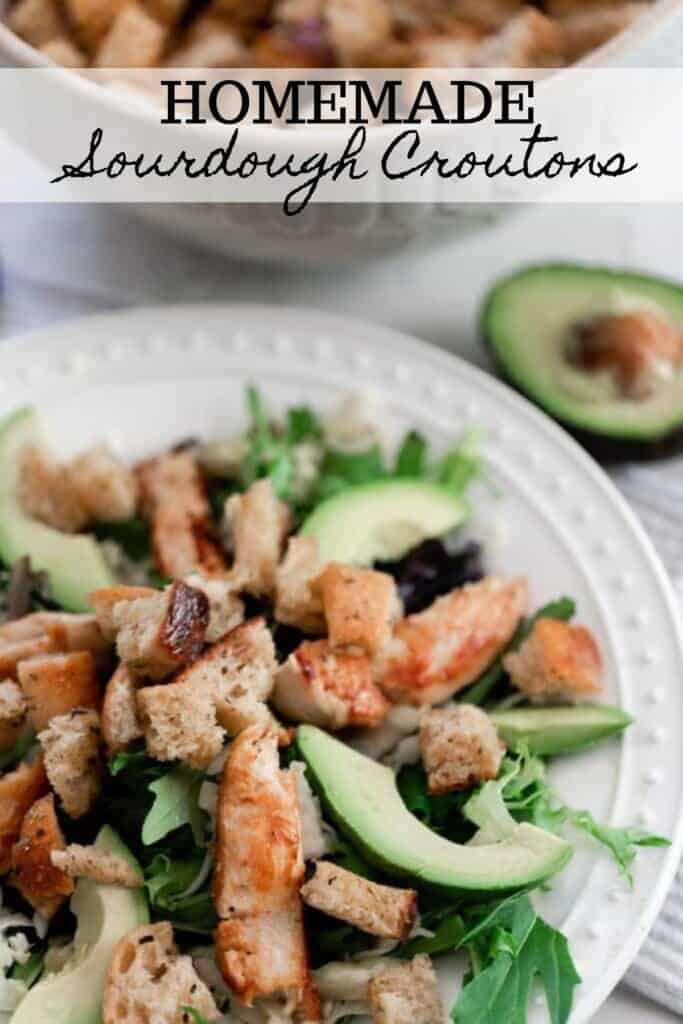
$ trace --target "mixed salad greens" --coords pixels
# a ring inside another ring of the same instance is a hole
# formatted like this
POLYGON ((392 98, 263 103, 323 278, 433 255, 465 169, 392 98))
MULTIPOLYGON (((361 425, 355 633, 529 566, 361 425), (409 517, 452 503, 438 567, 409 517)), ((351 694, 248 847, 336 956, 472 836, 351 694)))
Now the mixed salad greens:
MULTIPOLYGON (((408 938, 386 941, 309 906, 304 911, 309 959, 314 971, 341 960, 358 965, 408 961, 419 954, 434 957, 459 951, 467 957, 467 974, 450 1016, 454 1024, 524 1023, 533 986, 541 983, 552 1024, 567 1022, 579 977, 565 937, 537 914, 528 891, 446 896, 409 878, 418 895, 418 918, 408 938)), ((243 1008, 215 969, 206 968, 219 919, 212 891, 218 787, 229 747, 201 769, 178 760, 164 761, 151 757, 143 738, 108 757, 98 800, 77 822, 59 813, 67 842, 92 843, 104 824, 114 829, 139 865, 150 919, 171 922, 180 948, 193 954, 225 1019, 239 1019, 243 1008)), ((291 509, 293 531, 298 530, 325 501, 382 482, 398 480, 436 484, 464 504, 467 488, 485 473, 476 435, 469 435, 444 455, 433 459, 426 439, 414 430, 406 435, 392 459, 387 456, 376 426, 346 411, 336 436, 310 406, 290 408, 283 423, 271 420, 260 392, 251 387, 246 397, 250 421, 244 436, 206 445, 191 441, 183 446, 201 465, 216 538, 223 537, 225 499, 246 491, 256 480, 269 480, 275 495, 291 509)), ((533 734, 509 742, 496 777, 442 793, 430 792, 429 777, 414 743, 420 724, 417 715, 410 726, 398 732, 381 756, 396 771, 396 785, 406 809, 431 832, 457 845, 506 842, 524 823, 567 838, 580 831, 613 858, 617 872, 631 885, 633 860, 639 847, 666 845, 666 839, 632 828, 599 824, 588 811, 567 806, 552 787, 547 774, 548 758, 535 753, 533 734)), ((72 950, 75 919, 65 902, 47 925, 11 884, 4 885, 0 925, 0 963, 6 976, 0 1009, 11 1010, 21 994, 61 967, 72 950)), ((393 577, 406 615, 421 613, 441 596, 486 578, 484 550, 476 541, 463 542, 456 531, 446 538, 427 536, 396 556, 375 559, 374 568, 393 577)), ((282 769, 294 765, 301 775, 308 811, 314 814, 325 859, 368 880, 390 886, 406 884, 358 842, 333 814, 295 735, 279 750, 282 769)), ((520 649, 538 620, 571 621, 576 611, 572 598, 562 597, 519 621, 510 639, 483 670, 448 703, 480 706, 492 717, 531 706, 505 669, 505 655, 520 649)), ((160 589, 170 581, 155 563, 150 521, 137 514, 125 520, 95 523, 90 530, 101 544, 116 548, 118 565, 132 570, 135 580, 160 589)), ((28 550, 25 558, 0 568, 0 621, 15 622, 27 614, 56 608, 45 574, 32 572, 28 550)), ((296 626, 275 621, 269 599, 245 595, 247 614, 266 616, 281 663, 307 638, 296 626)), ((557 754, 571 752, 625 727, 630 719, 623 714, 598 732, 578 726, 564 733, 557 754)), ((37 742, 29 729, 9 748, 0 752, 0 769, 7 775, 37 742)), ((322 1006, 329 1020, 369 1010, 368 1004, 325 1002, 322 1006)), ((209 1024, 196 1007, 182 1005, 177 1019, 209 1024)), ((342 734, 354 746, 358 731, 342 734)), ((552 713, 560 718, 568 708, 557 706, 552 713)))

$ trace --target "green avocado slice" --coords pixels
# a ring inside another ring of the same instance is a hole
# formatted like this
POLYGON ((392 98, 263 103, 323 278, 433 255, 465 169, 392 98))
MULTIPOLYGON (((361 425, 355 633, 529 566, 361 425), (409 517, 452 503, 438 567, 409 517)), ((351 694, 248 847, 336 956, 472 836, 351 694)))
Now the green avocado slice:
POLYGON ((639 400, 615 394, 604 374, 589 373, 571 365, 567 357, 567 347, 573 327, 596 316, 640 310, 660 313, 671 326, 683 331, 683 285, 655 277, 604 268, 567 264, 549 264, 529 267, 497 281, 485 299, 480 320, 483 336, 504 376, 522 392, 573 431, 590 446, 609 455, 664 454, 683 445, 683 368, 666 378, 651 396, 639 400))
MULTIPOLYGON (((102 999, 105 979, 115 946, 125 934, 150 920, 143 888, 135 889, 100 884, 84 878, 78 881, 70 906, 77 918, 74 954, 61 972, 46 975, 28 992, 11 1017, 10 1024, 100 1024, 102 999)), ((103 850, 125 856, 135 867, 139 866, 113 829, 105 825, 97 836, 96 845, 103 850)))
POLYGON ((510 893, 539 885, 562 869, 571 857, 572 847, 562 839, 526 823, 518 825, 510 838, 497 843, 467 846, 450 842, 427 828, 407 810, 398 792, 393 771, 359 753, 316 727, 306 725, 299 727, 297 735, 299 748, 327 808, 338 825, 362 851, 367 859, 391 875, 405 878, 416 884, 454 896, 510 893))
POLYGON ((39 415, 29 407, 15 413, 0 424, 0 558, 10 565, 21 557, 30 556, 33 569, 48 572, 52 594, 58 604, 71 611, 84 611, 89 609, 88 596, 92 591, 112 585, 114 578, 96 541, 88 535, 73 535, 62 533, 26 515, 21 506, 19 491, 20 455, 26 444, 43 442, 43 430, 39 415))
POLYGON ((461 497, 443 486, 419 479, 400 478, 352 487, 321 503, 305 521, 300 532, 304 535, 317 537, 323 561, 333 560, 356 565, 370 565, 374 562, 400 558, 424 539, 445 535, 467 519, 468 507, 461 497))
POLYGON ((491 712, 490 716, 504 742, 513 749, 522 742, 526 743, 531 752, 538 755, 555 755, 571 753, 585 748, 622 731, 633 722, 633 717, 619 708, 606 705, 577 705, 565 707, 527 707, 491 712))

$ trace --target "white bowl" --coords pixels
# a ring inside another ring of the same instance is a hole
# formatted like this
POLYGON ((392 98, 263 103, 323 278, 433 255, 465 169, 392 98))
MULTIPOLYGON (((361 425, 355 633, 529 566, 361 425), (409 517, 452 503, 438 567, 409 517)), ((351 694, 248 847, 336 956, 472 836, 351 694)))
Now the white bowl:
MULTIPOLYGON (((433 243, 481 229, 516 207, 509 205, 457 205, 426 201, 414 205, 372 201, 361 204, 314 205, 295 217, 286 217, 278 205, 152 204, 134 206, 135 213, 177 235, 218 252, 277 263, 303 263, 344 262, 394 251, 412 242, 428 240, 433 243)), ((636 64, 644 44, 661 32, 681 7, 681 0, 657 0, 633 25, 579 62, 582 67, 610 66, 615 67, 636 64)), ((110 103, 123 111, 123 101, 114 93, 93 84, 72 71, 60 68, 54 75, 54 102, 66 102, 82 113, 89 108, 95 114, 102 103, 110 103)), ((50 64, 38 51, 21 40, 0 20, 0 66, 39 67, 50 64)), ((285 133, 276 128, 259 128, 259 138, 269 152, 284 154, 285 133)), ((35 158, 40 159, 34 132, 16 140, 35 158)), ((146 118, 141 123, 147 133, 160 127, 146 118)), ((0 19, 8 6, 8 0, 0 0, 0 19)), ((422 130, 427 137, 430 125, 422 130)))

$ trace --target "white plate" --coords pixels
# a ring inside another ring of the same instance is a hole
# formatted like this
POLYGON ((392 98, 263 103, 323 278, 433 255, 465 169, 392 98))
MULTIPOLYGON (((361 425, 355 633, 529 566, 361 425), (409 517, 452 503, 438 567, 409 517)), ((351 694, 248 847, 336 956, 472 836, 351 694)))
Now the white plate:
MULTIPOLYGON (((552 777, 567 800, 614 824, 635 823, 674 840, 671 849, 643 851, 637 859, 633 892, 620 880, 611 861, 587 844, 578 849, 569 869, 540 900, 543 914, 567 933, 583 982, 577 993, 572 1023, 581 1024, 592 1016, 629 965, 655 917, 673 877, 683 841, 679 820, 683 797, 683 648, 673 592, 646 536, 607 478, 572 440, 536 409, 492 378, 449 355, 387 329, 316 313, 265 306, 174 306, 98 317, 28 335, 1 348, 0 412, 33 402, 47 413, 54 442, 66 454, 104 437, 133 459, 183 437, 220 435, 244 425, 243 390, 246 380, 258 383, 275 409, 304 400, 328 407, 342 392, 373 388, 384 400, 392 432, 416 426, 442 447, 469 424, 486 430, 485 453, 501 498, 480 487, 472 530, 486 540, 490 568, 531 578, 533 606, 566 592, 578 600, 578 618, 596 631, 606 659, 606 700, 627 708, 637 719, 623 740, 556 763, 552 777)), ((451 970, 442 971, 450 1006, 457 983, 451 970)), ((530 1019, 547 1020, 543 1005, 536 1005, 530 1019)))

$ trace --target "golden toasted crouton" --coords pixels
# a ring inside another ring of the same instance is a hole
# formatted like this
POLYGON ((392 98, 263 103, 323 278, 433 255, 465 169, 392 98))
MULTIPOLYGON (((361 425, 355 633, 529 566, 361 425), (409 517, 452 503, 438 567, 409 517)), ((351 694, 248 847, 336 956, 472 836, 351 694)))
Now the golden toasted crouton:
POLYGON ((515 16, 523 6, 523 0, 454 0, 449 6, 450 15, 455 18, 487 32, 492 32, 501 28, 515 16))
POLYGON ((480 67, 551 67, 562 66, 565 62, 563 46, 564 40, 561 27, 534 7, 524 5, 516 15, 509 20, 493 35, 487 37, 478 48, 472 59, 473 64, 480 67))
POLYGON ((328 915, 347 922, 367 933, 382 937, 404 939, 411 933, 417 914, 417 893, 413 890, 380 885, 327 861, 317 861, 313 875, 302 887, 300 891, 304 902, 328 915))
POLYGON ((325 9, 325 16, 330 43, 341 66, 356 67, 363 67, 369 64, 377 65, 377 51, 384 47, 391 36, 392 28, 391 6, 388 0, 326 0, 325 9))
POLYGON ((188 0, 146 0, 146 5, 152 16, 162 23, 168 25, 175 25, 185 13, 188 6, 188 0))
POLYGON ((601 690, 602 663, 599 649, 593 635, 587 628, 548 618, 541 618, 535 622, 531 632, 518 650, 505 656, 503 664, 514 685, 533 701, 573 701, 597 695, 601 690))
POLYGON ((46 771, 50 784, 57 794, 66 813, 73 818, 83 817, 98 797, 101 786, 102 768, 99 749, 100 743, 99 716, 95 710, 76 707, 69 713, 52 719, 48 727, 39 734, 38 738, 43 750, 46 771))
POLYGON ((240 624, 244 618, 244 604, 239 596, 239 581, 232 574, 224 578, 205 578, 198 574, 192 574, 184 581, 189 585, 203 592, 207 597, 209 604, 209 623, 206 633, 205 639, 208 644, 216 642, 228 632, 240 624))
POLYGON ((141 872, 121 855, 105 851, 95 846, 83 846, 79 844, 71 844, 65 848, 62 843, 62 848, 53 850, 50 855, 53 865, 70 878, 86 877, 100 883, 134 888, 142 885, 144 880, 141 872))
POLYGON ((18 664, 26 659, 47 654, 58 649, 55 638, 44 633, 40 632, 29 638, 21 640, 7 640, 0 637, 0 677, 16 678, 18 664))
POLYGON ((143 688, 137 692, 138 714, 149 754, 161 761, 181 760, 198 769, 206 768, 222 748, 225 737, 224 731, 217 723, 215 701, 211 692, 186 683, 176 682, 143 688))
POLYGON ((96 658, 105 653, 108 646, 95 615, 45 611, 33 613, 20 620, 28 626, 34 626, 53 638, 58 650, 70 652, 75 651, 90 651, 96 658))
POLYGON ((108 68, 139 68, 151 67, 159 64, 168 38, 168 28, 149 15, 143 7, 134 0, 130 0, 118 13, 96 51, 93 66, 108 68))
POLYGON ((101 711, 101 727, 103 740, 110 756, 125 749, 133 742, 144 735, 137 708, 137 693, 140 679, 122 662, 117 668, 107 684, 101 711))
POLYGON ((218 801, 213 896, 219 917, 258 915, 263 912, 290 907, 293 895, 298 898, 298 889, 303 877, 304 866, 295 774, 279 769, 278 732, 268 725, 257 725, 244 730, 232 744, 221 778, 218 801))
POLYGON ((207 1021, 217 1020, 219 1014, 211 993, 197 973, 190 956, 180 955, 175 943, 171 924, 166 921, 138 927, 126 935, 116 945, 106 978, 103 997, 102 1024, 137 1024, 154 1020, 155 1024, 182 1024, 184 1006, 193 1009, 207 1021))
POLYGON ((0 750, 4 750, 12 746, 19 738, 22 732, 26 727, 26 705, 22 691, 15 681, 9 680, 0 680, 0 750))
POLYGON ((565 57, 568 63, 573 63, 587 53, 601 46, 614 36, 623 31, 638 17, 648 9, 648 4, 636 2, 592 4, 587 7, 583 5, 560 22, 563 33, 565 57))
POLYGON ((335 647, 357 647, 372 655, 376 654, 390 637, 392 627, 403 611, 393 578, 388 574, 372 570, 330 563, 319 576, 315 584, 321 593, 330 643, 335 647))
POLYGON ((80 41, 87 51, 92 51, 109 29, 117 15, 127 2, 127 0, 64 0, 66 10, 69 20, 73 26, 80 41))
POLYGON ((116 634, 117 650, 120 658, 131 668, 154 679, 161 679, 169 675, 179 667, 195 659, 201 652, 209 619, 209 604, 205 594, 178 580, 163 592, 157 592, 152 596, 115 604, 112 615, 116 634))
POLYGON ((214 934, 216 961, 223 977, 234 994, 247 1006, 251 1006, 254 1000, 274 996, 295 1001, 299 1005, 307 1004, 311 984, 308 969, 305 938, 300 898, 296 894, 290 898, 289 905, 272 910, 245 916, 236 916, 220 922, 214 934))
POLYGON ((43 757, 39 756, 30 762, 23 762, 16 768, 0 777, 0 874, 5 873, 11 867, 11 850, 19 836, 22 823, 25 815, 36 800, 47 792, 49 787, 44 765, 43 757))
POLYGON ((100 445, 83 453, 72 461, 68 467, 69 477, 73 488, 92 521, 105 522, 121 520, 130 518, 135 515, 137 500, 137 482, 135 476, 113 452, 105 445, 100 445))
POLYGON ((297 1004, 293 1016, 297 1024, 316 1024, 323 1020, 323 1015, 321 997, 317 987, 310 973, 308 973, 302 997, 297 1004))
POLYGON ((60 531, 69 533, 78 532, 86 526, 89 518, 86 510, 72 486, 67 469, 61 465, 44 449, 32 445, 26 447, 22 453, 20 486, 22 504, 27 514, 60 531))
POLYGON ((57 38, 43 44, 39 48, 40 52, 46 57, 58 65, 69 68, 81 68, 87 66, 87 58, 85 54, 69 40, 65 38, 57 38))
POLYGON ((387 715, 390 705, 373 680, 369 661, 365 655, 335 651, 326 640, 303 642, 276 672, 273 702, 278 711, 293 722, 306 722, 333 730, 343 729, 349 726, 372 727, 378 725, 387 715))
POLYGON ((90 594, 88 600, 93 609, 102 634, 106 639, 108 643, 113 643, 116 635, 116 629, 113 616, 114 607, 119 603, 157 595, 158 591, 150 587, 138 586, 118 585, 101 589, 90 594))
POLYGON ((247 3, 242 0, 211 0, 210 9, 211 13, 224 18, 229 22, 245 25, 253 24, 262 20, 268 15, 272 0, 251 0, 247 3))
POLYGON ((235 552, 234 571, 246 591, 254 596, 268 596, 274 593, 277 567, 281 556, 286 535, 290 527, 290 514, 287 506, 276 498, 270 480, 258 480, 243 494, 231 496, 226 503, 226 513, 231 527, 235 552))
POLYGON ((438 599, 425 611, 407 617, 398 623, 391 640, 382 651, 375 664, 375 679, 382 690, 394 701, 419 705, 440 703, 473 681, 494 659, 511 639, 526 605, 528 590, 526 582, 519 580, 508 583, 496 577, 488 577, 482 581, 459 588, 438 599))
POLYGON ((25 900, 48 921, 74 889, 73 880, 53 863, 51 857, 53 852, 63 850, 65 843, 56 815, 53 795, 48 793, 33 804, 24 817, 19 838, 12 851, 12 872, 9 882, 20 891, 25 900))
POLYGON ((166 65, 172 67, 232 67, 248 64, 248 52, 238 32, 227 22, 208 12, 199 15, 193 22, 182 39, 178 48, 169 53, 165 61, 166 65))
POLYGON ((422 35, 413 41, 411 47, 412 52, 411 65, 417 68, 444 68, 463 67, 471 65, 483 35, 481 30, 468 22, 458 22, 449 26, 447 31, 439 31, 432 34, 422 35))
POLYGON ((17 667, 18 679, 26 702, 28 719, 34 730, 38 732, 45 728, 54 717, 65 714, 75 707, 97 708, 99 701, 99 689, 94 658, 89 651, 43 655, 20 662, 17 667))
POLYGON ((443 1024, 445 1016, 439 993, 435 974, 429 956, 419 954, 408 963, 390 967, 376 974, 369 982, 368 994, 372 1012, 373 1024, 443 1024))
POLYGON ((144 513, 151 522, 152 544, 156 563, 161 573, 171 579, 183 578, 197 570, 205 576, 219 575, 225 572, 225 562, 218 547, 211 538, 210 523, 210 512, 199 467, 193 456, 188 451, 166 455, 143 462, 136 469, 144 513))
POLYGON ((320 574, 321 565, 317 538, 297 536, 289 539, 285 556, 276 571, 275 598, 274 614, 276 621, 296 627, 306 633, 320 634, 325 632, 325 621, 321 596, 318 589, 312 586, 314 579, 320 574))
POLYGON ((56 0, 19 0, 8 8, 7 23, 12 31, 33 46, 40 47, 64 34, 65 26, 60 5, 56 0))
POLYGON ((427 773, 429 794, 439 794, 470 787, 483 781, 497 778, 505 748, 490 717, 481 709, 472 705, 463 704, 452 708, 430 710, 422 716, 420 730, 420 746, 423 764, 427 773))

